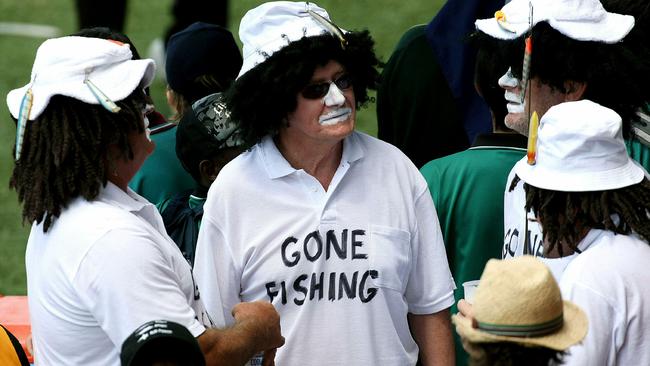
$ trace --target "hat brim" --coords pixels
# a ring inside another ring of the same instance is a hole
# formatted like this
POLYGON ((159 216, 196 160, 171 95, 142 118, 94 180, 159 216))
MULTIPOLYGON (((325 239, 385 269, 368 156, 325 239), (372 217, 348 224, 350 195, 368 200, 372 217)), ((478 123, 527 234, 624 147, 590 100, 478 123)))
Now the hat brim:
MULTIPOLYGON (((153 60, 148 59, 130 60, 101 68, 97 68, 89 75, 89 79, 110 99, 115 102, 125 99, 138 87, 144 88, 150 85, 155 75, 155 65, 153 60)), ((74 77, 68 77, 64 83, 47 80, 39 80, 9 92, 7 96, 7 104, 11 114, 14 118, 18 118, 22 98, 30 87, 34 96, 32 108, 28 120, 35 120, 45 109, 53 95, 63 95, 91 104, 99 104, 99 102, 84 83, 84 75, 80 74, 74 77)))
MULTIPOLYGON (((615 43, 621 41, 631 30, 634 27, 635 21, 633 16, 613 13, 606 13, 603 18, 598 23, 582 21, 565 21, 553 19, 540 19, 535 24, 541 21, 547 21, 550 26, 569 38, 580 41, 591 41, 607 43, 615 43)), ((508 31, 502 28, 494 18, 476 20, 475 25, 478 30, 494 38, 505 40, 513 40, 525 34, 530 28, 529 23, 509 23, 508 26, 513 32, 508 31)))
POLYGON ((494 18, 489 18, 487 19, 479 19, 475 21, 475 25, 478 30, 494 38, 505 40, 511 40, 515 39, 519 37, 525 33, 530 29, 529 24, 525 23, 513 24, 509 22, 509 27, 513 32, 508 31, 502 28, 494 18))
POLYGON ((596 25, 592 22, 566 21, 559 21, 552 19, 548 21, 552 27, 568 37, 580 41, 591 41, 607 43, 615 43, 624 39, 634 26, 635 20, 633 16, 613 13, 606 13, 603 19, 596 25))
POLYGON ((486 343, 509 342, 516 343, 525 346, 539 346, 561 351, 565 350, 571 346, 580 342, 585 337, 588 327, 588 321, 585 313, 576 305, 568 301, 563 301, 564 323, 561 329, 554 333, 538 337, 523 337, 505 336, 490 334, 473 327, 471 318, 462 317, 457 314, 452 316, 452 322, 456 325, 456 330, 461 337, 473 343, 486 343))
POLYGON ((603 171, 578 171, 571 169, 562 170, 552 169, 539 165, 528 165, 526 156, 514 165, 514 170, 518 177, 527 183, 535 187, 543 189, 566 192, 587 192, 617 189, 640 183, 644 178, 646 173, 643 168, 639 167, 633 160, 628 158, 627 164, 614 169, 603 171))

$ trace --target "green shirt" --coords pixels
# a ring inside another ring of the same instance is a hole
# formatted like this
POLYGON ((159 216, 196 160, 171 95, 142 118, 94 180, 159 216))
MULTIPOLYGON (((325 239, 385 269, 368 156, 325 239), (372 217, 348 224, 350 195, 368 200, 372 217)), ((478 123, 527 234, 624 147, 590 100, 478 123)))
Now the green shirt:
MULTIPOLYGON (((467 281, 479 279, 486 263, 491 257, 500 259, 503 245, 503 197, 507 178, 511 169, 526 153, 526 138, 520 135, 491 134, 478 136, 474 147, 458 153, 430 161, 421 168, 421 172, 428 184, 438 216, 446 248, 449 263, 456 285, 455 297, 456 301, 463 298, 462 284, 467 281)), ((457 335, 454 331, 457 365, 467 364, 467 356, 457 335)), ((456 305, 451 308, 453 313, 457 312, 456 305)))
POLYGON ((459 109, 433 51, 426 38, 426 25, 418 25, 410 29, 403 35, 383 69, 381 84, 377 91, 377 110, 378 138, 394 145, 404 152, 412 161, 419 168, 430 160, 465 150, 470 146, 459 109))
POLYGON ((177 157, 175 149, 176 139, 176 126, 157 133, 152 133, 151 137, 156 145, 154 152, 145 161, 143 165, 130 182, 129 187, 152 203, 157 205, 162 201, 178 193, 194 188, 196 183, 192 177, 182 166, 177 157))
POLYGON ((628 153, 631 158, 639 163, 646 171, 650 171, 650 147, 642 143, 636 139, 628 140, 625 141, 628 153))

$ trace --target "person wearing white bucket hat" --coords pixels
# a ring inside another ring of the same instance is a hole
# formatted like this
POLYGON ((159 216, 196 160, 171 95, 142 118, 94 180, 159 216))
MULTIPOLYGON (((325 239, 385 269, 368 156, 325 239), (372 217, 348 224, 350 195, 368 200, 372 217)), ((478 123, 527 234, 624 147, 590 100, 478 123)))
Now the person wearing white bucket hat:
MULTIPOLYGON (((528 136, 530 118, 535 111, 540 118, 551 106, 564 102, 588 99, 614 110, 622 117, 628 153, 646 169, 650 168, 650 149, 640 141, 632 131, 633 122, 641 115, 649 112, 647 103, 650 98, 650 46, 646 41, 650 12, 646 2, 635 0, 590 0, 584 1, 512 0, 491 19, 476 20, 477 30, 485 37, 499 39, 510 70, 499 81, 504 90, 509 112, 505 119, 506 125, 528 136), (522 63, 526 39, 528 39, 527 68, 522 63)), ((558 279, 568 262, 562 259, 545 260, 543 237, 540 225, 528 219, 532 215, 524 210, 525 199, 522 186, 511 171, 505 188, 504 207, 504 236, 503 257, 507 258, 525 254, 537 255, 550 267, 558 279)))
POLYGON ((542 118, 538 133, 536 165, 529 165, 525 157, 515 165, 514 171, 523 182, 526 193, 526 208, 531 210, 541 225, 544 233, 545 256, 571 258, 559 281, 564 298, 572 301, 584 309, 590 321, 590 330, 583 344, 571 348, 567 364, 572 365, 596 364, 609 365, 650 365, 650 336, 647 331, 650 321, 650 291, 647 286, 650 281, 647 265, 650 261, 650 182, 645 176, 645 171, 628 156, 623 139, 621 117, 613 111, 587 100, 559 104, 551 108, 542 118))
MULTIPOLYGON (((650 321, 650 292, 647 286, 650 276, 646 268, 650 260, 650 184, 643 170, 627 154, 623 137, 621 118, 616 112, 588 100, 557 104, 550 108, 541 120, 536 147, 536 162, 531 166, 526 156, 515 165, 514 172, 522 180, 526 196, 526 209, 530 210, 544 231, 544 255, 549 258, 564 259, 567 265, 558 279, 563 298, 572 301, 584 310, 589 320, 589 331, 582 344, 570 347, 566 365, 643 365, 650 364, 650 337, 647 332, 650 321)), ((461 302, 463 315, 476 316, 474 309, 461 302)))
MULTIPOLYGON (((17 123, 14 170, 10 182, 23 206, 23 221, 33 223, 26 249, 26 262, 29 304, 36 363, 42 365, 81 364, 119 366, 119 347, 125 338, 142 323, 155 319, 168 319, 186 326, 204 350, 208 364, 241 363, 259 351, 282 345, 277 312, 270 305, 261 302, 237 305, 233 310, 237 319, 234 327, 227 330, 205 329, 213 325, 203 305, 189 266, 172 240, 166 235, 162 221, 154 206, 127 188, 127 183, 155 147, 148 137, 144 90, 154 77, 153 60, 135 60, 129 44, 120 41, 127 37, 109 34, 106 39, 81 36, 70 36, 46 40, 38 49, 29 84, 7 94, 7 105, 17 123)), ((102 35, 103 29, 78 33, 102 35)))
POLYGON ((313 3, 280 1, 264 3, 244 15, 240 27, 244 61, 239 77, 225 98, 233 120, 239 123, 245 140, 256 145, 226 165, 210 188, 198 239, 194 271, 209 312, 215 318, 222 317, 228 325, 232 320, 228 308, 239 301, 267 300, 280 312, 282 330, 288 335, 286 345, 277 351, 276 363, 284 365, 415 365, 419 354, 424 365, 453 363, 454 357, 448 308, 453 304, 454 281, 450 273, 436 212, 423 177, 405 155, 391 145, 354 130, 356 109, 369 101, 368 89, 376 89, 379 74, 370 33, 341 30, 330 21, 327 11, 313 3))

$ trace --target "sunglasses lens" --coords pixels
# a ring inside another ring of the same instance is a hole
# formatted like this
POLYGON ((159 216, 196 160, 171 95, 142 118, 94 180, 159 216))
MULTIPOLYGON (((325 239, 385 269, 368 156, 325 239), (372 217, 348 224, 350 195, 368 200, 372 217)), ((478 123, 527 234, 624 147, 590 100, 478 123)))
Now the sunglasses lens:
POLYGON ((308 85, 302 90, 302 94, 304 98, 311 99, 316 99, 324 97, 327 93, 329 89, 330 83, 319 83, 317 84, 312 84, 308 85))
POLYGON ((350 88, 352 85, 352 81, 349 75, 350 74, 344 74, 334 81, 334 82, 337 87, 342 90, 350 88))
MULTIPOLYGON (((329 81, 324 83, 310 84, 305 87, 301 92, 303 96, 308 99, 317 99, 322 98, 328 93, 330 86, 329 81)), ((352 86, 352 82, 350 77, 348 74, 344 74, 332 82, 341 90, 350 88, 352 86)))

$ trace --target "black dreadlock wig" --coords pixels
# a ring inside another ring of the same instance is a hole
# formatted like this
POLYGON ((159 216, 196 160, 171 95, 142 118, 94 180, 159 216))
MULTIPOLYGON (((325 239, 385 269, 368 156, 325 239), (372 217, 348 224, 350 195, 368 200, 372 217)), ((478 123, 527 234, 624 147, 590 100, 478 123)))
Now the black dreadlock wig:
POLYGON ((369 100, 368 89, 376 90, 379 78, 378 68, 380 63, 373 50, 374 42, 367 31, 345 33, 347 44, 344 50, 339 39, 329 34, 303 38, 288 45, 273 54, 261 64, 248 71, 237 80, 226 96, 226 102, 231 113, 231 118, 240 123, 244 138, 247 144, 254 144, 267 134, 276 135, 285 125, 286 117, 297 108, 297 95, 310 81, 316 68, 324 66, 331 60, 338 61, 351 76, 357 107, 363 107, 369 100))
POLYGON ((526 192, 526 210, 532 209, 536 216, 540 219, 545 239, 550 247, 544 249, 547 253, 553 251, 556 247, 560 256, 564 255, 560 242, 566 243, 572 251, 576 251, 578 242, 582 237, 584 230, 593 228, 607 230, 622 234, 628 234, 633 231, 646 241, 650 241, 650 181, 645 178, 640 183, 626 187, 612 190, 588 192, 564 192, 547 190, 524 184, 524 188, 526 192), (615 223, 612 219, 613 214, 618 214, 619 222, 615 223))
POLYGON ((23 206, 22 216, 24 222, 43 222, 44 233, 48 230, 70 201, 80 196, 90 201, 96 198, 101 188, 106 185, 110 162, 107 155, 109 145, 116 145, 123 159, 133 159, 133 153, 127 138, 130 132, 144 132, 142 112, 145 102, 145 94, 139 87, 130 96, 116 103, 122 109, 117 113, 111 113, 100 105, 88 104, 69 97, 58 95, 53 96, 43 113, 33 121, 27 121, 21 157, 16 163, 10 181, 10 187, 16 190, 19 200, 23 206))

